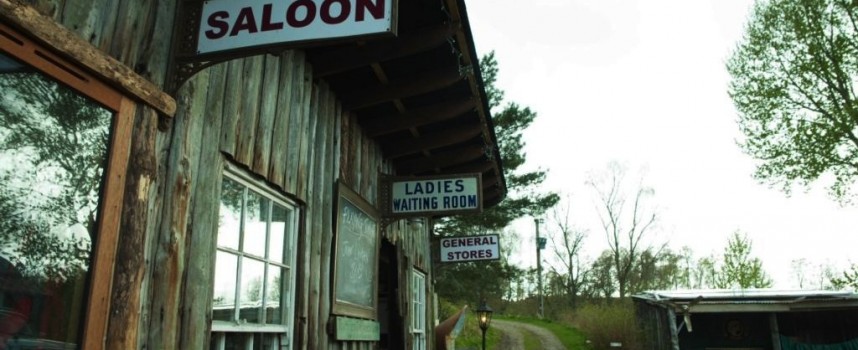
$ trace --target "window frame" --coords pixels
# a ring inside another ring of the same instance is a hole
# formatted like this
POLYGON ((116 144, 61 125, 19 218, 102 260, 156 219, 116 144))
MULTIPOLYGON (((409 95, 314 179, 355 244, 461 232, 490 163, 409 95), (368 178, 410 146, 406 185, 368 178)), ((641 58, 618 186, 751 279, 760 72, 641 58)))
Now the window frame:
POLYGON ((416 268, 412 268, 411 277, 411 318, 412 350, 427 350, 427 332, 426 327, 427 323, 426 316, 427 312, 426 289, 426 274, 416 268))
POLYGON ((98 103, 113 113, 107 156, 107 163, 103 177, 103 182, 100 199, 95 241, 91 253, 91 268, 88 280, 88 295, 84 296, 83 323, 79 349, 103 349, 106 337, 116 256, 124 196, 124 190, 136 104, 133 100, 73 63, 56 54, 27 36, 4 23, 0 21, 0 45, 2 52, 21 61, 49 77, 98 103))
MULTIPOLYGON (((281 341, 288 346, 295 337, 294 331, 295 305, 297 289, 298 241, 302 219, 303 208, 298 201, 291 199, 288 195, 273 188, 268 182, 254 177, 245 170, 226 161, 222 174, 224 178, 235 182, 266 199, 283 207, 289 211, 289 221, 286 225, 288 237, 285 237, 283 245, 284 251, 290 250, 288 262, 271 264, 270 258, 259 259, 259 257, 244 251, 239 243, 239 249, 217 246, 217 235, 219 231, 215 233, 215 253, 224 252, 242 258, 263 262, 266 267, 271 266, 286 267, 289 272, 289 279, 285 281, 281 280, 281 293, 285 290, 290 291, 286 297, 281 296, 282 324, 246 324, 220 320, 211 320, 211 342, 216 346, 223 343, 227 333, 244 334, 250 338, 258 334, 279 334, 281 341)), ((265 251, 269 254, 270 234, 270 221, 267 221, 265 251)), ((236 291, 240 283, 241 271, 239 266, 236 277, 236 291)), ((238 237, 239 242, 243 242, 243 232, 238 237)), ((235 294, 236 299, 240 299, 240 293, 235 294)), ((248 344, 252 344, 252 340, 248 340, 248 344)))

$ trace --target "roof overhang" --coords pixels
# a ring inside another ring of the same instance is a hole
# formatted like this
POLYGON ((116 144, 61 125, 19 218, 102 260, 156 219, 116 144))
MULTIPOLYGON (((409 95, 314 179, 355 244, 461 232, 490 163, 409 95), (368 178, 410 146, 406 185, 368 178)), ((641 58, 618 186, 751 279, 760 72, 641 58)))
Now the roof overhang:
POLYGON ((364 41, 332 44, 306 49, 307 57, 313 68, 314 78, 324 80, 334 90, 346 109, 355 117, 366 134, 379 144, 386 160, 390 161, 397 176, 425 176, 482 173, 483 207, 489 207, 501 202, 507 191, 496 137, 464 2, 460 0, 408 0, 398 2, 398 36, 364 41))
POLYGON ((741 289, 737 290, 696 290, 674 291, 649 291, 633 296, 635 300, 673 310, 679 313, 737 313, 760 312, 792 312, 858 308, 858 294, 850 291, 775 290, 771 289, 741 289))

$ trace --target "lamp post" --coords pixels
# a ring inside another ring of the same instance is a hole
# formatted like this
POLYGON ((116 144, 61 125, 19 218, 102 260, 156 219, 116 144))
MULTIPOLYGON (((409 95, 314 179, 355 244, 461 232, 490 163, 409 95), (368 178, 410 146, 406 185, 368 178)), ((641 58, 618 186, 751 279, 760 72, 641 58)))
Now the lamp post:
POLYGON ((541 251, 545 246, 546 242, 545 238, 540 237, 539 230, 539 226, 542 220, 538 218, 534 218, 535 225, 536 231, 536 248, 537 266, 538 300, 539 304, 538 309, 538 318, 542 319, 544 315, 544 308, 542 288, 542 279, 541 256, 541 251))
POLYGON ((486 331, 488 328, 491 321, 493 310, 487 305, 484 299, 476 310, 480 328, 482 332, 482 350, 486 350, 486 331))

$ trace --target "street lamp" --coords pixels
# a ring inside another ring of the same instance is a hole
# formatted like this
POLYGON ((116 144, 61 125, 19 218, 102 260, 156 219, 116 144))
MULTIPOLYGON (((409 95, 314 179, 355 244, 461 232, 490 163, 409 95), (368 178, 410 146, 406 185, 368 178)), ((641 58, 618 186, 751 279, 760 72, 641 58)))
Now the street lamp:
POLYGON ((487 305, 485 300, 482 300, 480 305, 476 310, 480 328, 482 332, 482 350, 486 350, 486 331, 488 328, 491 321, 493 310, 487 305))

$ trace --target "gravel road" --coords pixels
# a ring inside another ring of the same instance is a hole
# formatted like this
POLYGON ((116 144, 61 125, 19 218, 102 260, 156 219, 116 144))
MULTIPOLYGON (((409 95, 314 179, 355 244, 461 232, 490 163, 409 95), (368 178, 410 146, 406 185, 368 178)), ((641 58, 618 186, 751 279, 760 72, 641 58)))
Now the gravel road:
POLYGON ((502 320, 492 320, 491 327, 495 327, 502 332, 502 337, 501 342, 497 348, 499 350, 524 350, 524 346, 523 341, 524 337, 523 332, 528 332, 539 338, 541 343, 541 349, 546 350, 567 350, 554 335, 549 331, 540 327, 528 324, 502 320))

